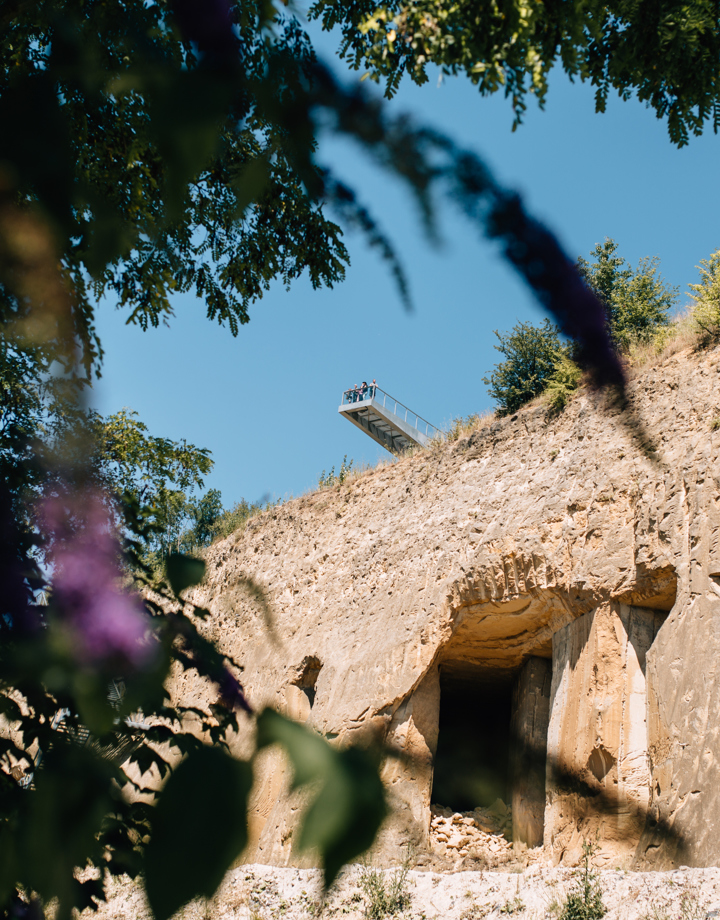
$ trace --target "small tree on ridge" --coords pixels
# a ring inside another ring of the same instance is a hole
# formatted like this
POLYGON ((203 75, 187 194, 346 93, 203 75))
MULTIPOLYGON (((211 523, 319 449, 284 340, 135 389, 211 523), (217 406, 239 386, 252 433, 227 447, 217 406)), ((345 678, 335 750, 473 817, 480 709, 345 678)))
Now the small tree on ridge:
POLYGON ((507 335, 494 330, 499 342, 494 346, 506 359, 497 365, 489 378, 483 378, 490 394, 499 404, 498 414, 502 416, 514 413, 523 405, 544 391, 556 368, 558 360, 567 350, 561 342, 558 327, 546 319, 541 326, 519 322, 507 335))
POLYGON ((658 257, 641 259, 635 270, 624 259, 616 254, 619 245, 611 238, 606 238, 603 244, 597 243, 590 255, 596 259, 590 263, 582 257, 578 257, 578 267, 586 282, 604 303, 607 311, 609 330, 618 348, 625 349, 634 342, 650 340, 657 332, 669 322, 668 313, 678 299, 678 289, 665 284, 659 273, 659 261, 658 257))

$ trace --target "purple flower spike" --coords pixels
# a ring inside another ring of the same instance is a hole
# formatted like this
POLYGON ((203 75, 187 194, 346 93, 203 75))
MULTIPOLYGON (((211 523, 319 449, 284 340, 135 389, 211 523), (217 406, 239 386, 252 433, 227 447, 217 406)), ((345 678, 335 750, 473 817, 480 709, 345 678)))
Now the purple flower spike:
POLYGON ((73 637, 75 658, 83 665, 109 666, 135 670, 145 668, 155 656, 156 652, 148 637, 150 623, 139 599, 121 591, 118 587, 120 547, 101 497, 96 493, 71 496, 67 493, 44 500, 40 515, 49 538, 50 557, 54 567, 53 588, 53 602, 73 637))

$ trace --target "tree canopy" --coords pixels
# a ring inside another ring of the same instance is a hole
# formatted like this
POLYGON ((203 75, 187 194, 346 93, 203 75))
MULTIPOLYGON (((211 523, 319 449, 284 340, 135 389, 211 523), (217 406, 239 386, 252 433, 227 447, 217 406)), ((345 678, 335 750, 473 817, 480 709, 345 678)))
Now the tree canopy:
POLYGON ((594 85, 596 111, 603 112, 612 89, 624 100, 635 94, 667 122, 670 141, 682 147, 691 134, 700 135, 708 123, 716 132, 720 123, 720 9, 710 0, 574 0, 570 2, 530 3, 525 0, 496 0, 484 4, 466 0, 392 0, 380 4, 373 0, 315 0, 310 15, 321 18, 325 28, 342 28, 341 54, 356 68, 364 68, 373 80, 385 82, 386 92, 392 96, 405 73, 418 84, 426 83, 430 65, 438 65, 445 74, 465 73, 484 96, 500 91, 510 98, 517 125, 523 118, 528 92, 544 105, 551 70, 558 65, 571 77, 594 85))
POLYGON ((243 4, 230 40, 203 48, 186 31, 169 2, 83 3, 78 0, 41 0, 37 3, 6 3, 0 12, 0 159, 6 179, 47 208, 61 233, 64 268, 74 293, 76 313, 86 318, 86 348, 99 349, 92 337, 93 301, 106 294, 142 328, 157 324, 172 313, 171 294, 191 290, 206 303, 208 317, 228 325, 233 333, 248 320, 248 307, 276 277, 288 284, 306 270, 315 287, 341 280, 348 258, 339 226, 325 217, 321 203, 306 190, 321 185, 319 173, 302 175, 293 159, 292 145, 312 144, 313 138, 289 137, 281 116, 301 87, 301 78, 315 59, 311 46, 294 19, 261 2, 243 4))
POLYGON ((607 237, 603 244, 598 243, 591 252, 592 262, 580 257, 578 261, 579 269, 586 282, 595 292, 605 306, 609 331, 619 348, 624 348, 638 341, 649 341, 669 320, 669 312, 678 299, 678 290, 666 285, 659 273, 659 259, 644 257, 634 270, 623 257, 616 255, 619 244, 607 237))
POLYGON ((504 357, 488 378, 483 378, 491 397, 497 401, 499 415, 508 415, 514 413, 523 405, 543 392, 554 373, 559 359, 566 349, 561 342, 558 328, 547 319, 540 327, 530 323, 519 323, 507 334, 494 331, 500 343, 494 346, 504 357))

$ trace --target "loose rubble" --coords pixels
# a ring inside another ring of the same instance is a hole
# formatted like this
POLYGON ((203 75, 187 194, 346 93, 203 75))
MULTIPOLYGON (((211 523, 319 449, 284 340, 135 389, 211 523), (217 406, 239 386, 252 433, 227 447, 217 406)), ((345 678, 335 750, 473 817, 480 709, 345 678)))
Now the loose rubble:
POLYGON ((443 805, 430 805, 430 850, 436 860, 426 862, 419 858, 418 863, 429 868, 476 869, 502 869, 519 871, 539 862, 542 857, 542 847, 530 851, 524 844, 512 843, 512 810, 499 798, 488 808, 477 808, 472 811, 455 811, 443 805))
POLYGON ((511 842, 512 828, 512 811, 501 799, 497 799, 490 807, 484 808, 479 807, 469 812, 455 812, 446 806, 431 804, 430 845, 433 855, 453 860, 462 859, 479 863, 474 868, 499 868, 515 862, 522 856, 523 866, 527 864, 526 848, 514 847, 511 842))

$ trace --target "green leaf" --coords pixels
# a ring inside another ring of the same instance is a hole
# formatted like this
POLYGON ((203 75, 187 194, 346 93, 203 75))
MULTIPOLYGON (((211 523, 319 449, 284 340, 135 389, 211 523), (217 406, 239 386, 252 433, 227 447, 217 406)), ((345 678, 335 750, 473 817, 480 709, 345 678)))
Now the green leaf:
POLYGON ((200 583, 204 576, 206 567, 204 561, 193 557, 178 553, 172 553, 165 559, 165 569, 168 580, 175 595, 179 597, 183 590, 200 583))
POLYGON ((17 847, 9 826, 4 824, 0 828, 0 907, 4 905, 14 890, 18 874, 17 855, 17 847))
POLYGON ((293 779, 291 788, 294 789, 325 776, 332 767, 332 759, 336 753, 322 737, 299 724, 288 719, 271 709, 266 708, 257 719, 257 749, 278 743, 285 749, 292 763, 293 769, 293 779))
POLYGON ((276 743, 282 744, 293 765, 293 789, 317 780, 319 789, 303 816, 298 844, 299 850, 316 849, 319 853, 323 868, 325 888, 330 886, 344 865, 370 847, 387 813, 384 788, 379 773, 379 757, 371 751, 357 747, 340 750, 334 748, 324 739, 300 724, 292 722, 271 709, 265 709, 258 718, 257 749, 276 743))
POLYGON ((328 772, 323 786, 304 816, 299 842, 300 849, 317 848, 322 856, 325 887, 330 886, 344 865, 367 850, 371 846, 387 812, 384 787, 379 775, 379 764, 369 751, 357 747, 336 752, 332 770, 328 772))
POLYGON ((69 917, 76 893, 73 875, 76 867, 83 867, 90 861, 98 865, 102 855, 97 840, 104 818, 114 808, 118 774, 111 764, 99 757, 89 747, 83 747, 59 737, 45 756, 35 778, 35 789, 28 793, 27 811, 19 832, 19 865, 22 871, 22 883, 40 894, 46 902, 56 897, 60 900, 57 917, 69 917))
POLYGON ((252 768, 248 763, 234 759, 219 748, 202 747, 189 755, 178 767, 163 788, 153 814, 151 840, 145 852, 145 883, 147 896, 156 920, 166 920, 189 901, 200 896, 212 898, 228 869, 247 844, 247 800, 252 784, 252 768))

